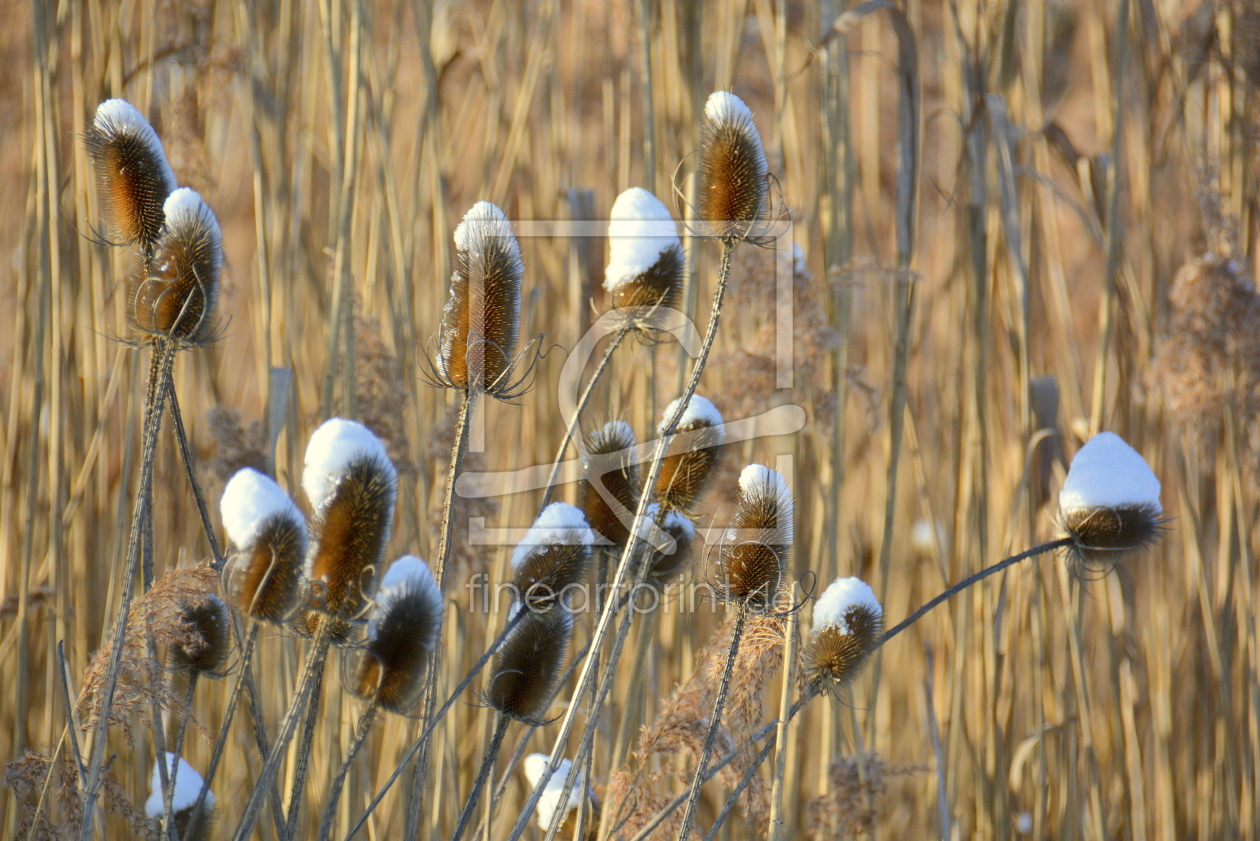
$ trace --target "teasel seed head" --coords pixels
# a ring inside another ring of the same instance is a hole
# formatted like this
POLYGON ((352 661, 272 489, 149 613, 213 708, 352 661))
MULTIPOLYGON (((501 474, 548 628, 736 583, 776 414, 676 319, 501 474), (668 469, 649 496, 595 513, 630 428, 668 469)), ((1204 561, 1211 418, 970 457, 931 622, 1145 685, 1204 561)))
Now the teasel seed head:
POLYGON ((639 466, 633 455, 637 442, 632 426, 622 421, 611 421, 587 436, 582 462, 584 476, 582 506, 586 519, 594 532, 611 542, 615 547, 624 547, 629 536, 629 527, 638 503, 639 493, 639 466))
MULTIPOLYGON (((650 586, 661 587, 682 572, 692 558, 695 535, 695 528, 693 522, 678 511, 671 510, 666 512, 661 520, 660 529, 672 540, 672 546, 658 547, 650 543, 646 550, 648 568, 643 581, 650 586)), ((657 520, 658 503, 652 503, 647 510, 645 518, 645 526, 649 527, 657 520)))
POLYGON ((1093 437, 1073 457, 1059 499, 1059 523, 1073 542, 1067 553, 1073 562, 1087 569, 1104 569, 1129 555, 1147 549, 1162 536, 1166 526, 1160 499, 1161 485, 1144 458, 1115 433, 1101 432, 1093 437))
POLYGON ((740 98, 729 92, 717 91, 706 102, 701 128, 698 193, 699 213, 718 237, 744 239, 757 234, 757 224, 766 217, 768 169, 760 137, 750 110, 740 98))
POLYGON ((172 643, 169 654, 171 669, 193 671, 200 675, 213 675, 221 670, 228 659, 231 649, 231 621, 226 603, 216 594, 210 593, 185 600, 180 605, 180 622, 183 632, 178 641, 172 643))
MULTIPOLYGON (((168 780, 174 773, 174 787, 172 799, 172 820, 181 841, 206 841, 213 837, 211 819, 216 800, 212 790, 207 791, 202 810, 203 814, 197 822, 197 830, 190 836, 187 831, 191 824, 197 799, 204 782, 202 776, 183 759, 166 752, 168 780)), ((162 788, 160 768, 155 760, 151 781, 150 794, 145 804, 146 815, 151 819, 163 817, 165 810, 165 801, 162 788)))
POLYGON ((685 260, 675 221, 664 204, 650 192, 641 188, 629 188, 619 195, 610 211, 609 236, 609 261, 606 271, 604 285, 614 308, 640 307, 662 309, 678 309, 682 288, 685 260))
POLYGON ((572 614, 563 604, 555 603, 546 610, 536 611, 521 602, 514 602, 509 617, 509 623, 521 609, 527 612, 501 645, 496 654, 485 694, 487 703, 507 717, 532 724, 541 724, 556 685, 562 674, 562 666, 573 624, 572 614))
POLYGON ((441 385, 458 389, 483 391, 494 396, 509 396, 513 385, 514 354, 519 333, 523 266, 517 241, 503 212, 490 202, 478 201, 455 229, 456 263, 440 334, 440 354, 435 364, 441 385))
MULTIPOLYGON (((666 510, 692 511, 707 489, 716 472, 725 439, 725 432, 721 414, 709 400, 697 394, 692 396, 677 426, 657 479, 654 491, 655 500, 666 510)), ((677 399, 664 410, 657 434, 664 434, 665 426, 678 408, 677 399)))
POLYGON ((215 308, 218 300, 222 259, 220 228, 214 214, 197 193, 188 188, 179 188, 168 196, 163 206, 165 221, 156 241, 152 262, 142 270, 132 289, 130 315, 133 326, 144 335, 170 337, 185 345, 195 345, 207 342, 213 337, 215 308))
POLYGON ((533 609, 543 609, 566 595, 566 588, 579 583, 585 575, 590 559, 595 538, 581 510, 565 502, 553 502, 544 509, 514 551, 510 561, 513 572, 513 584, 519 598, 533 609))
MULTIPOLYGON (((572 769, 572 760, 562 759, 549 779, 536 807, 536 816, 537 826, 544 831, 548 830, 557 810, 562 809, 566 817, 561 823, 562 832, 567 815, 579 807, 586 788, 583 772, 579 771, 566 799, 563 800, 566 781, 572 769)), ((550 757, 545 754, 532 754, 524 760, 524 771, 530 785, 536 788, 550 764, 550 757)), ((571 831, 567 837, 572 837, 571 831)))
POLYGON ((354 691, 360 696, 394 713, 407 714, 414 707, 423 686, 423 676, 440 631, 443 614, 443 603, 441 593, 427 565, 418 558, 408 555, 395 560, 386 571, 376 592, 367 630, 364 655, 359 665, 354 691))
POLYGON ((147 251, 156 243, 164 221, 163 204, 177 185, 160 140, 149 123, 134 106, 122 99, 111 99, 99 104, 92 124, 85 133, 85 143, 95 170, 107 226, 117 245, 138 244, 147 251))
POLYGON ((313 509, 312 546, 307 558, 306 577, 323 592, 315 607, 335 620, 355 620, 367 604, 365 587, 370 588, 369 577, 375 574, 389 540, 396 497, 397 475, 382 442, 369 430, 357 422, 336 418, 326 421, 311 437, 306 452, 302 483, 313 509))
POLYGON ((732 600, 758 610, 767 610, 773 607, 781 588, 793 542, 793 500, 786 482, 780 474, 762 465, 755 464, 745 467, 740 476, 736 513, 725 536, 721 559, 724 593, 732 600))
POLYGON ((220 504, 222 519, 229 538, 238 550, 229 560, 226 571, 226 593, 236 609, 256 620, 277 624, 287 621, 296 609, 304 582, 304 565, 308 547, 306 522, 288 495, 269 477, 251 468, 244 468, 235 474, 225 488, 220 504))
POLYGON ((810 685, 820 690, 830 686, 843 687, 854 679, 878 643, 883 631, 883 610, 871 588, 859 578, 837 578, 815 602, 811 638, 806 650, 807 676, 810 685))

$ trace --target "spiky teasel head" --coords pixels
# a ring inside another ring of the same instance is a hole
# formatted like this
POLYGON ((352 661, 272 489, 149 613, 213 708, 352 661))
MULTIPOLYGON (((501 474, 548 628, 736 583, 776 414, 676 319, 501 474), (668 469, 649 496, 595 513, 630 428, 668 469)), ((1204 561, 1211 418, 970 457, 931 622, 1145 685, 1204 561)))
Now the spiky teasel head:
MULTIPOLYGON (((680 573, 692 558, 695 535, 695 527, 691 520, 679 512, 671 510, 665 513, 660 523, 660 528, 670 540, 669 545, 651 545, 648 551, 647 560, 648 568, 645 574, 644 582, 653 587, 663 586, 680 573)), ((656 523, 658 504, 654 503, 648 509, 645 521, 650 524, 656 523)))
MULTIPOLYGON (((725 439, 725 431, 721 414, 710 401, 699 395, 693 395, 679 421, 658 475, 654 491, 655 500, 666 510, 692 511, 703 495, 716 472, 725 439)), ((677 399, 664 410, 657 434, 664 434, 666 425, 678 409, 677 399)))
MULTIPOLYGON (((216 800, 213 791, 208 790, 202 808, 203 813, 197 821, 197 827, 191 835, 187 832, 191 827, 195 806, 204 782, 202 776, 182 758, 177 758, 174 754, 166 753, 168 781, 173 775, 174 785, 172 800, 172 821, 181 841, 205 841, 213 837, 213 823, 211 819, 216 800)), ((155 761, 151 781, 150 794, 145 804, 146 815, 152 819, 161 818, 165 813, 165 804, 159 764, 155 761)))
POLYGON ((93 122, 85 134, 85 143, 95 171, 110 239, 117 245, 136 244, 148 252, 156 243, 164 222, 163 204, 177 185, 160 140, 149 123, 134 106, 122 99, 110 99, 98 105, 93 122))
POLYGON ((1101 432, 1093 437, 1074 455, 1059 498, 1059 523, 1072 542, 1067 551, 1072 563, 1086 569, 1105 569, 1128 555, 1148 548, 1160 538, 1165 526, 1160 499, 1161 484, 1143 457, 1114 432, 1101 432))
POLYGON ((313 509, 312 546, 307 559, 306 576, 319 593, 314 607, 336 620, 355 620, 367 604, 366 593, 389 539, 396 498, 397 475, 382 442, 369 430, 357 422, 336 418, 326 421, 311 437, 306 452, 302 484, 313 509))
POLYGON ((883 631, 883 610, 871 588, 859 578, 837 578, 815 602, 810 642, 806 650, 807 678, 810 685, 820 691, 829 687, 843 687, 854 679, 877 644, 883 631))
MULTIPOLYGON (((566 782, 571 772, 572 764, 571 760, 561 759, 553 772, 536 807, 536 817, 537 825, 543 832, 550 828, 553 818, 557 810, 562 810, 566 817, 562 819, 559 837, 573 838, 573 832, 570 828, 566 834, 567 816, 579 806, 586 789, 583 773, 579 770, 566 799, 564 795, 566 782)), ((533 754, 525 758, 523 769, 530 785, 536 788, 550 764, 550 757, 545 754, 533 754)))
POLYGON ((584 476, 582 506, 586 519, 594 532, 611 542, 616 547, 624 547, 629 536, 629 526, 638 503, 639 493, 639 466, 633 455, 637 442, 632 426, 622 421, 611 421, 587 436, 582 461, 584 476))
MULTIPOLYGON (((610 212, 609 236, 609 259, 603 284, 615 309, 643 308, 650 313, 664 309, 677 309, 682 289, 685 259, 675 222, 664 204, 650 192, 638 187, 625 190, 617 198, 610 212)), ((641 327, 650 327, 655 319, 635 313, 630 315, 631 323, 641 327)))
POLYGON ((258 621, 281 624, 290 618, 297 606, 304 582, 304 564, 307 551, 307 532, 305 520, 287 494, 269 477, 251 468, 244 468, 235 474, 225 488, 220 503, 221 516, 229 538, 238 550, 229 560, 225 573, 226 593, 236 609, 258 621))
POLYGON ((707 99, 702 122, 699 158, 698 211, 716 236, 728 239, 746 239, 758 234, 758 224, 766 218, 768 169, 760 137, 750 110, 740 98, 729 92, 716 91, 707 99))
POLYGON ((440 333, 440 352, 435 364, 437 382, 446 387, 484 392, 503 399, 511 399, 518 384, 513 378, 516 345, 519 333, 523 266, 518 243, 502 210, 490 202, 478 201, 455 229, 456 263, 440 333))
POLYGON ((724 593, 730 600, 757 610, 766 610, 772 607, 777 599, 793 544, 793 500, 785 480, 778 472, 754 463, 743 470, 740 477, 736 513, 724 537, 721 559, 724 593))
POLYGON ((171 669, 192 671, 200 675, 213 675, 223 669, 231 650, 231 622, 227 605, 217 594, 206 594, 183 600, 179 607, 179 623, 181 629, 177 640, 172 643, 169 654, 171 669))
POLYGON ((441 593, 427 565, 418 558, 408 554, 393 562, 386 571, 376 592, 367 630, 364 655, 359 665, 354 687, 356 694, 394 713, 408 714, 418 700, 428 659, 436 643, 443 615, 443 605, 441 593))
POLYGON ((595 538, 581 510, 565 502, 553 502, 539 515, 522 541, 516 546, 510 561, 513 572, 513 585, 519 598, 533 609, 541 609, 567 596, 566 589, 582 580, 588 566, 595 538))
POLYGON ((220 229, 214 214, 197 193, 189 188, 179 188, 168 196, 163 206, 165 222, 157 238, 151 263, 142 267, 141 275, 133 285, 130 301, 130 318, 133 326, 145 336, 171 338, 183 346, 203 344, 213 338, 215 308, 218 300, 222 258, 220 229))
POLYGON ((536 611, 521 602, 514 602, 509 618, 509 623, 520 610, 528 611, 507 637, 496 654, 485 694, 486 702, 507 717, 532 724, 541 724, 561 673, 561 665, 566 652, 573 623, 571 612, 562 603, 555 603, 546 610, 536 611))

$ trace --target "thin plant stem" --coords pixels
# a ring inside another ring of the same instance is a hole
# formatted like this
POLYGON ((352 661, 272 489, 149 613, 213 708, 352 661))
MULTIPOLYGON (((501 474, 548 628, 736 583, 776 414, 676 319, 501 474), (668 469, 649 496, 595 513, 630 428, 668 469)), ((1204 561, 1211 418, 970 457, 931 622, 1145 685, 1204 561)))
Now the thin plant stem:
MULTIPOLYGON (((780 743, 787 745, 787 729, 791 719, 789 707, 793 683, 795 662, 798 640, 795 613, 786 618, 786 638, 784 654, 785 668, 780 703, 780 722, 776 735, 780 743)), ((771 803, 769 841, 778 841, 783 837, 785 824, 783 806, 787 750, 777 752, 771 788, 771 803)))
POLYGON ((319 841, 327 841, 335 818, 343 784, 355 757, 365 742, 380 706, 373 702, 369 704, 359 719, 354 740, 351 745, 342 764, 333 780, 327 798, 327 802, 318 837, 319 841))
POLYGON ((496 715, 495 729, 487 749, 479 772, 468 800, 458 822, 451 841, 459 841, 471 818, 483 787, 493 767, 511 719, 501 714, 496 715))
POLYGON ((682 841, 688 837, 693 823, 703 781, 702 772, 711 757, 719 729, 735 661, 737 657, 745 626, 748 610, 747 606, 741 602, 737 610, 730 646, 718 693, 710 719, 709 727, 693 779, 681 829, 678 838, 682 841))
MULTIPOLYGON (((187 725, 190 718, 193 699, 198 680, 198 673, 194 670, 190 671, 184 705, 184 714, 178 728, 175 739, 170 751, 177 759, 181 756, 187 729, 187 725)), ((164 791, 163 825, 169 838, 177 840, 177 834, 172 822, 173 810, 173 800, 179 764, 177 760, 172 763, 169 784, 164 791)))
POLYGON ((212 527, 208 508, 198 480, 173 378, 168 371, 166 382, 167 398, 170 404, 170 409, 177 445, 198 510, 203 530, 210 547, 216 570, 222 570, 225 558, 212 527))
POLYGON ((296 757, 297 766, 294 772, 284 836, 285 841, 292 841, 296 832, 300 809, 310 764, 310 754, 314 737, 314 733, 319 721, 326 664, 326 658, 317 665, 296 757))

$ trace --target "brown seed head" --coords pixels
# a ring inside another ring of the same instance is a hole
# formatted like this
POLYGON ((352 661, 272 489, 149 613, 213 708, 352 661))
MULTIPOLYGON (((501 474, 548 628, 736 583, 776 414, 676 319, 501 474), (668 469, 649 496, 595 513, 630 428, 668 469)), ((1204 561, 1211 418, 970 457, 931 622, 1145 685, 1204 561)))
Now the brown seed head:
POLYGON ((534 609, 541 609, 566 596, 566 589, 579 583, 586 573, 595 539, 582 512, 568 503, 554 501, 541 513, 525 537, 516 547, 510 562, 514 572, 513 585, 518 597, 534 609))
MULTIPOLYGON (((663 509, 691 512, 699 502, 714 476, 721 457, 725 434, 721 414, 711 402, 699 395, 693 395, 679 422, 658 476, 655 488, 655 499, 663 509)), ((663 434, 664 425, 671 419, 677 408, 677 400, 665 409, 657 432, 663 434)))
MULTIPOLYGON (((695 532, 694 524, 679 512, 671 510, 665 514, 660 527, 673 541, 672 547, 660 548, 653 547, 648 560, 649 568, 646 574, 645 583, 654 587, 660 587, 667 583, 681 572, 692 557, 695 532)), ((654 518, 656 503, 648 511, 649 517, 654 518)))
POLYGON ((877 645, 883 631, 883 611, 870 587, 857 578, 842 578, 833 582, 815 604, 811 640, 806 650, 807 678, 810 684, 820 689, 829 686, 845 686, 853 680, 877 645))
POLYGON ((594 531, 617 547, 624 547, 629 536, 629 527, 638 503, 639 483, 639 467, 633 452, 637 442, 632 427, 623 421, 610 421, 587 437, 582 462, 584 477, 582 507, 588 522, 594 531))
POLYGON ((739 97, 727 92, 719 91, 712 94, 706 103, 701 129, 698 197, 699 213, 718 237, 748 238, 756 233, 757 223, 765 218, 768 169, 760 138, 750 111, 739 97))
POLYGON ((517 602, 508 620, 519 610, 529 611, 503 643, 496 655, 486 693, 487 702, 506 717, 533 724, 541 724, 561 673, 561 665, 566 651, 573 622, 570 612, 560 603, 542 611, 535 611, 517 602))
POLYGON ((1165 523, 1159 506, 1148 503, 1127 505, 1080 508, 1060 512, 1060 524, 1069 537, 1074 539, 1068 553, 1075 564, 1087 570, 1105 570, 1115 563, 1130 555, 1141 553, 1157 542, 1165 532, 1165 523))
MULTIPOLYGON (((675 222, 664 204, 648 191, 638 187, 625 190, 618 197, 609 213, 609 262, 606 269, 604 287, 614 308, 677 309, 681 293, 685 260, 675 222)), ((648 324, 639 316, 634 314, 635 323, 648 324)))
POLYGON ((793 501, 785 480, 779 473, 755 463, 745 468, 740 477, 736 514, 725 536, 721 562, 725 591, 728 598, 760 610, 767 610, 774 605, 784 576, 793 541, 793 501))
POLYGON ((364 656, 360 662, 354 690, 360 696, 394 713, 407 714, 413 708, 423 686, 422 679, 441 626, 443 607, 441 594, 427 566, 415 556, 404 556, 389 566, 375 596, 375 603, 368 626, 364 656))
POLYGON ((220 504, 222 518, 229 537, 239 550, 230 558, 226 571, 226 592, 236 609, 256 620, 279 624, 288 620, 297 606, 303 584, 304 562, 307 551, 307 534, 305 520, 287 495, 272 479, 251 468, 244 468, 235 474, 225 488, 220 504))
POLYGON ((222 259, 220 229, 213 213, 197 193, 187 188, 180 188, 171 193, 164 204, 165 223, 157 239, 152 263, 141 267, 141 275, 132 287, 130 315, 133 326, 144 335, 163 336, 193 345, 210 341, 214 331, 214 312, 218 300, 222 259))
POLYGON ((179 640, 172 645, 169 653, 171 668, 175 670, 191 670, 201 674, 209 674, 219 671, 227 661, 231 648, 230 616, 225 602, 218 595, 209 594, 185 601, 181 606, 180 622, 182 629, 179 640))
POLYGON ((176 182, 160 141, 151 126, 133 106, 121 99, 110 99, 98 106, 93 123, 85 134, 85 143, 95 169, 107 227, 116 244, 138 244, 147 251, 156 243, 164 221, 163 204, 176 187, 176 182))

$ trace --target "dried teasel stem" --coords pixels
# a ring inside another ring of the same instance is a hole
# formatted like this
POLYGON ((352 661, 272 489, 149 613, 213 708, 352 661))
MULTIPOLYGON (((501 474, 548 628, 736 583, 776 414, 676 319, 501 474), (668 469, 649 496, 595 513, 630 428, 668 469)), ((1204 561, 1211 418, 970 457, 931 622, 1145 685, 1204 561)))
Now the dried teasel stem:
POLYGON ((163 817, 163 835, 188 841, 208 841, 210 821, 206 813, 212 813, 215 803, 213 793, 208 794, 203 798, 198 794, 206 788, 201 776, 178 753, 164 752, 167 760, 165 769, 160 760, 155 762, 151 782, 151 793, 145 805, 146 814, 151 818, 163 817), (199 833, 195 830, 199 826, 206 828, 199 833))
POLYGON ((327 803, 320 827, 318 837, 319 841, 326 841, 336 817, 337 807, 345 778, 355 758, 365 742, 380 706, 374 702, 367 705, 360 717, 355 731, 355 735, 344 760, 334 779, 327 797, 327 803))
POLYGON ((511 719, 501 713, 496 715, 494 730, 472 790, 459 818, 450 841, 460 841, 471 819, 481 792, 492 770, 511 719))

